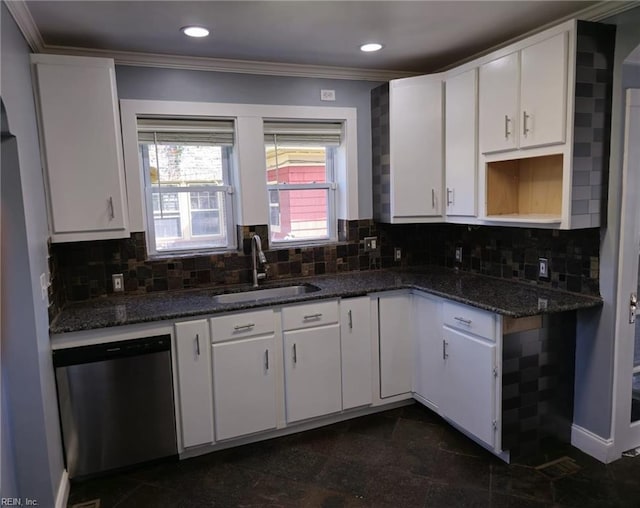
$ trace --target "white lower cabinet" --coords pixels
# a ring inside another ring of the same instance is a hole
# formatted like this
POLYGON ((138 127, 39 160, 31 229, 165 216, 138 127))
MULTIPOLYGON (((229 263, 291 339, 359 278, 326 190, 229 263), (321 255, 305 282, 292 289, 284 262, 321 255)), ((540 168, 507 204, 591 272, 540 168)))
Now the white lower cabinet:
POLYGON ((403 394, 410 393, 412 386, 411 374, 412 340, 412 327, 411 297, 410 293, 395 293, 393 294, 380 296, 378 300, 380 360, 380 397, 385 398, 403 394))
POLYGON ((277 426, 277 384, 275 351, 276 347, 275 334, 266 336, 213 344, 212 348, 215 421, 216 440, 223 440, 272 429, 277 426))
POLYGON ((443 331, 443 354, 444 358, 441 383, 444 391, 439 403, 440 413, 482 441, 491 446, 495 446, 496 418, 495 400, 497 371, 496 362, 496 344, 444 326, 443 331))
POLYGON ((442 338, 439 332, 442 328, 441 309, 442 304, 439 299, 415 293, 413 300, 413 317, 415 324, 412 389, 413 393, 422 398, 422 402, 432 406, 432 410, 440 407, 440 400, 443 395, 442 377, 443 373, 443 365, 442 338))
POLYGON ((371 313, 371 297, 359 297, 355 298, 343 299, 340 303, 341 355, 342 365, 342 406, 344 410, 372 404, 372 370, 371 313))
POLYGON ((179 402, 181 421, 182 444, 184 448, 206 444, 214 443, 210 351, 209 325, 208 320, 203 320, 175 323, 175 341, 179 402))
POLYGON ((321 301, 307 304, 287 307, 282 309, 283 334, 286 421, 289 423, 338 412, 342 409, 341 363, 339 312, 337 301, 321 301))
POLYGON ((339 325, 335 325, 284 332, 285 388, 286 420, 289 423, 337 412, 342 409, 341 388, 340 341, 339 325))

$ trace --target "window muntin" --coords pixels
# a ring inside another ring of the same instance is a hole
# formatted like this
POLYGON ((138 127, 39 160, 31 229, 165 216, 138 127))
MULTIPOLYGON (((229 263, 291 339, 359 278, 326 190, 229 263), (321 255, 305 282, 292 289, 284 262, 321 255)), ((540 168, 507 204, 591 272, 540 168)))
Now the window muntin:
POLYGON ((208 250, 227 250, 236 246, 232 216, 232 189, 230 183, 230 164, 233 145, 233 121, 213 121, 138 119, 139 152, 145 176, 145 192, 147 203, 147 234, 150 255, 158 254, 208 250))
POLYGON ((274 243, 311 243, 335 240, 337 225, 335 209, 335 159, 341 139, 341 125, 336 123, 314 124, 303 122, 295 123, 273 122, 265 122, 265 139, 266 175, 269 198, 269 212, 270 241, 274 243))

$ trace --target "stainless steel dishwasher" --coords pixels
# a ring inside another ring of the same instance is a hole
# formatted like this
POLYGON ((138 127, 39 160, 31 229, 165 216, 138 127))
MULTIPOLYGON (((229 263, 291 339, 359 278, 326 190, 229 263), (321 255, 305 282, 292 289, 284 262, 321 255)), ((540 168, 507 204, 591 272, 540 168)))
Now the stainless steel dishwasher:
POLYGON ((54 350, 53 355, 66 463, 70 478, 76 478, 177 454, 170 343, 170 334, 124 341, 54 350))

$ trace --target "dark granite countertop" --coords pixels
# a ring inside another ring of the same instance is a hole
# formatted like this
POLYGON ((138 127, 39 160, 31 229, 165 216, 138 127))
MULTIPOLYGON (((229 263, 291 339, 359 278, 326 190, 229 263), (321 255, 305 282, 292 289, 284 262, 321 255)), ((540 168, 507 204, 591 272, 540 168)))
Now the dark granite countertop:
POLYGON ((554 313, 600 306, 603 302, 600 298, 550 289, 546 289, 533 285, 436 267, 427 267, 408 271, 383 270, 365 271, 295 279, 262 284, 261 288, 276 287, 295 284, 311 284, 319 287, 318 291, 290 297, 229 304, 220 304, 213 301, 212 296, 223 293, 246 291, 251 288, 246 285, 217 288, 151 293, 143 295, 118 295, 67 304, 50 325, 50 334, 55 334, 204 315, 327 298, 359 296, 377 292, 401 289, 416 289, 510 317, 521 317, 535 315, 542 312, 554 313), (546 299, 547 309, 542 311, 539 307, 539 299, 546 299))

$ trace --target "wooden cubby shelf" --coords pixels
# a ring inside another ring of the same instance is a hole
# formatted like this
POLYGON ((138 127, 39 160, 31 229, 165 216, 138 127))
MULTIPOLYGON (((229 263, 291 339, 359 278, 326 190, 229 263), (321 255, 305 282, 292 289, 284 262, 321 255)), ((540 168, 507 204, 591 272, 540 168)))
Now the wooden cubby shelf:
POLYGON ((505 222, 517 222, 521 221, 545 223, 560 223, 562 211, 563 183, 563 154, 558 154, 544 156, 500 161, 487 163, 486 201, 487 209, 487 219, 505 222))

